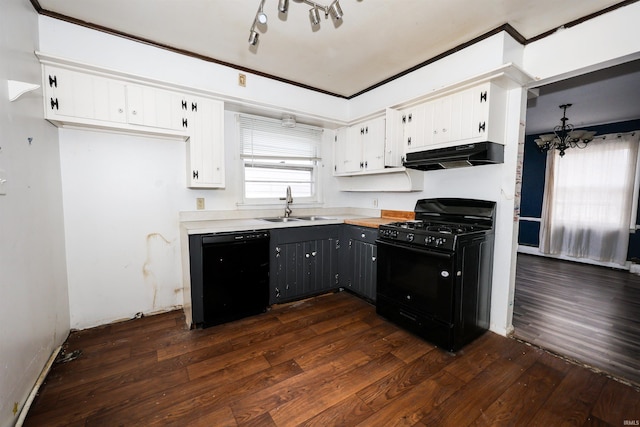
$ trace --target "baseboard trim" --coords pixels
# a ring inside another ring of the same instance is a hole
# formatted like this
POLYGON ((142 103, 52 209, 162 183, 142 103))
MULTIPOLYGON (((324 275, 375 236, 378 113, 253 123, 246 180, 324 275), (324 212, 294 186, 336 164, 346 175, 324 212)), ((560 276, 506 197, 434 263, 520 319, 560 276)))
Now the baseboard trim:
POLYGON ((63 346, 58 346, 52 353, 40 374, 31 391, 25 403, 20 412, 19 417, 14 427, 22 427, 23 424, 26 418, 26 416, 39 390, 50 370, 53 364, 61 350, 63 346))

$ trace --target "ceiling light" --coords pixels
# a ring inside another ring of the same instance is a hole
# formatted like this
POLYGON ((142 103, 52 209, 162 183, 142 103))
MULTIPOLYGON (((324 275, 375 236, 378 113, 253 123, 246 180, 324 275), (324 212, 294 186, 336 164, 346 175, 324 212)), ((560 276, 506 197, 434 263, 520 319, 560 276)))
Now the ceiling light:
POLYGON ((289 1, 290 0, 279 0, 278 10, 282 13, 286 13, 288 11, 289 1))
MULTIPOLYGON (((313 6, 309 13, 309 17, 311 22, 314 27, 320 24, 320 10, 323 10, 326 20, 330 14, 332 18, 337 21, 341 20, 343 16, 343 12, 339 3, 339 0, 335 0, 328 6, 321 5, 311 0, 296 0, 299 2, 313 6)), ((267 24, 267 15, 264 13, 263 8, 265 0, 261 0, 259 7, 250 30, 249 44, 255 46, 258 42, 258 34, 256 30, 256 26, 258 23, 263 24, 267 24)), ((289 6, 289 0, 278 0, 278 11, 283 14, 287 13, 289 6)))
POLYGON ((334 1, 329 7, 329 12, 335 20, 339 20, 343 17, 343 12, 338 2, 338 0, 334 0, 334 1))
POLYGON ((541 152, 546 152, 552 149, 557 149, 562 158, 565 154, 565 150, 569 148, 584 148, 594 139, 595 131, 575 130, 573 124, 567 124, 568 119, 566 116, 566 110, 573 104, 564 104, 559 106, 563 111, 563 116, 561 119, 561 125, 555 126, 553 134, 548 134, 540 135, 539 138, 534 140, 541 152))
POLYGON ((252 46, 253 46, 257 45, 259 37, 259 32, 258 34, 255 30, 251 30, 250 33, 249 40, 248 38, 248 43, 252 46))
POLYGON ((253 21, 252 25, 250 29, 250 35, 248 41, 250 46, 257 46, 259 39, 259 34, 256 30, 257 23, 263 24, 267 24, 267 16, 263 10, 265 0, 261 0, 260 4, 253 21))
POLYGON ((309 14, 312 25, 315 26, 319 25, 320 20, 320 16, 318 7, 317 6, 311 9, 310 8, 309 14))

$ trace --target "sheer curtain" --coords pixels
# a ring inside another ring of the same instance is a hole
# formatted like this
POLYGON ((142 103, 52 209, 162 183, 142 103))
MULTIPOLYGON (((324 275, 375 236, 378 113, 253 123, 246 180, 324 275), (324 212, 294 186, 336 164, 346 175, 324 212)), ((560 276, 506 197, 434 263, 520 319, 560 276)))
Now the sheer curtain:
POLYGON ((636 132, 622 135, 613 134, 593 140, 586 149, 569 149, 564 157, 560 158, 557 150, 548 153, 540 235, 540 249, 542 253, 590 259, 603 262, 613 262, 624 266, 626 260, 630 228, 636 219, 631 217, 640 132, 636 132))

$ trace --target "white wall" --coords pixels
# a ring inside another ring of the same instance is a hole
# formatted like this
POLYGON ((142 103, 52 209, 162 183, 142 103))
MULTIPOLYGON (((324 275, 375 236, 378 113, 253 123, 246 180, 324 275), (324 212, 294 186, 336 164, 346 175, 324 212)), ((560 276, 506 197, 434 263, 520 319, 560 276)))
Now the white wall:
POLYGON ((523 59, 524 69, 538 80, 556 80, 560 77, 566 78, 634 59, 640 58, 640 39, 637 32, 638 21, 640 17, 640 3, 636 2, 585 22, 575 27, 559 30, 554 34, 526 46, 523 59))
POLYGON ((0 16, 0 169, 6 171, 6 195, 0 195, 0 325, 0 426, 14 425, 18 417, 13 411, 15 405, 20 410, 47 360, 55 349, 67 338, 69 330, 69 312, 66 277, 62 202, 57 130, 43 120, 41 90, 26 94, 14 102, 8 101, 7 80, 40 83, 40 66, 33 53, 37 47, 38 35, 37 16, 28 0, 3 0, 0 16), (33 138, 31 145, 27 138, 33 138))

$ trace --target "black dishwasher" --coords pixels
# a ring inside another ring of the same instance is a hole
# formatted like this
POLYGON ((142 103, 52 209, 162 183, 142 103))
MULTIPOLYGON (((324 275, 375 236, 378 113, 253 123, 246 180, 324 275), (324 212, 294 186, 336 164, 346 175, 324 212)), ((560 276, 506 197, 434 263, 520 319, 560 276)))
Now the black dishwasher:
POLYGON ((208 327, 264 312, 268 306, 269 288, 269 231, 255 231, 231 232, 194 235, 189 236, 192 308, 193 323, 197 327, 208 327))

